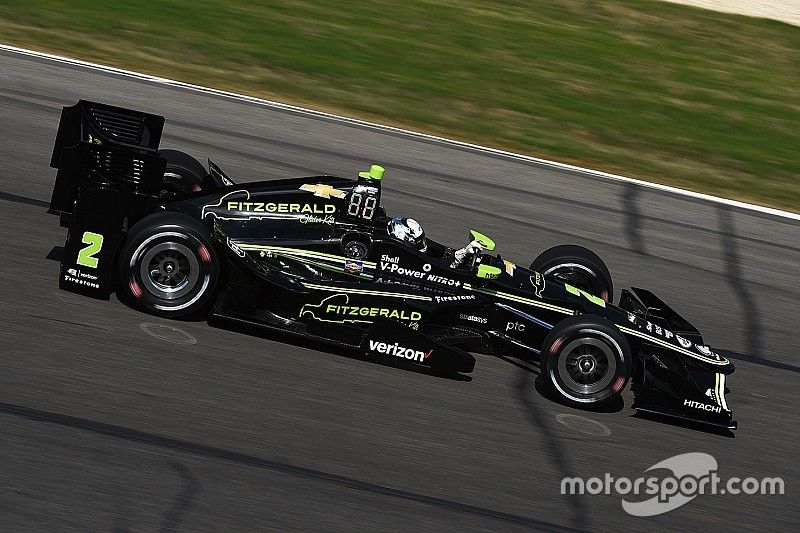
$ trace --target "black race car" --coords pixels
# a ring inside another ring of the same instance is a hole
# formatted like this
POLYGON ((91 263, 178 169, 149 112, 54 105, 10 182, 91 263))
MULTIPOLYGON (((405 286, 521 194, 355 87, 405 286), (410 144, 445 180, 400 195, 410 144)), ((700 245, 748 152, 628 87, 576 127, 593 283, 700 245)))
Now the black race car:
POLYGON ((50 207, 68 230, 60 272, 61 289, 105 299, 113 292, 144 312, 171 318, 197 316, 295 334, 352 348, 372 357, 449 373, 471 373, 476 360, 470 352, 504 354, 513 352, 540 358, 544 382, 563 403, 588 408, 616 400, 630 380, 635 397, 634 409, 736 429, 725 399, 727 376, 735 370, 731 362, 705 346, 698 330, 647 289, 622 290, 618 305, 612 305, 613 285, 607 267, 597 255, 579 246, 559 246, 542 252, 527 269, 489 253, 495 246, 491 239, 473 230, 471 249, 457 252, 427 238, 425 245, 400 239, 386 229, 391 220, 380 203, 383 169, 376 165, 355 180, 324 175, 235 185, 211 160, 208 169, 185 153, 159 149, 164 117, 85 101, 63 109, 51 163, 58 171, 50 207))

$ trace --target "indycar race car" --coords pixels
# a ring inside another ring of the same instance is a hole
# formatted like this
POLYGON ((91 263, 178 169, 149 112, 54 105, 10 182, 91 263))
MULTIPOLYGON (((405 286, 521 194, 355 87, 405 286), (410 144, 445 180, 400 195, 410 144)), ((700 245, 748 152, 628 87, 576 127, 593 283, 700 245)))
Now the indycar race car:
POLYGON ((456 251, 425 237, 414 221, 388 217, 380 199, 384 169, 376 164, 353 180, 328 175, 236 184, 210 159, 207 168, 185 153, 159 149, 164 117, 83 100, 63 110, 50 166, 58 169, 49 211, 68 229, 60 271, 60 289, 107 300, 115 290, 123 301, 147 313, 169 318, 202 317, 220 323, 286 332, 354 349, 367 357, 449 373, 471 373, 476 362, 473 353, 526 355, 540 360, 542 379, 555 398, 568 405, 589 408, 615 401, 630 382, 634 393, 634 409, 735 430, 736 426, 726 402, 726 380, 734 369, 731 362, 705 345, 699 331, 654 294, 641 288, 623 289, 615 306, 609 269, 595 253, 578 246, 558 246, 542 252, 527 269, 491 253, 496 243, 473 229, 469 247, 456 251), (387 230, 399 223, 412 237, 387 230))

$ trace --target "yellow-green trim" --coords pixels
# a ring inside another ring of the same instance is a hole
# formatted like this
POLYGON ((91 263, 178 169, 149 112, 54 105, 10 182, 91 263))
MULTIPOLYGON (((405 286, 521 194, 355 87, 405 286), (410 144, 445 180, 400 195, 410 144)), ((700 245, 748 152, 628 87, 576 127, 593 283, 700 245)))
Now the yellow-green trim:
POLYGON ((369 171, 363 172, 359 172, 358 175, 361 178, 374 181, 379 181, 383 178, 385 171, 384 167, 376 164, 372 164, 369 171))
MULTIPOLYGON (((340 256, 309 250, 265 245, 261 245, 241 243, 235 242, 241 249, 247 251, 270 251, 286 255, 296 255, 314 257, 328 259, 344 262, 352 259, 340 256)), ((364 267, 369 268, 374 268, 377 266, 375 262, 361 261, 364 267)))
POLYGON ((355 294, 390 297, 412 299, 426 301, 432 301, 432 297, 400 293, 353 288, 329 286, 303 282, 304 287, 331 292, 337 292, 345 294, 355 294))
POLYGON ((711 364, 723 366, 729 364, 729 361, 724 356, 720 356, 721 359, 718 361, 709 357, 701 355, 670 343, 664 340, 634 329, 628 328, 624 326, 617 326, 619 330, 625 333, 642 338, 648 341, 673 350, 691 357, 711 364))
POLYGON ((341 266, 322 263, 308 258, 294 257, 292 258, 302 263, 334 273, 342 274, 365 279, 372 279, 373 274, 366 272, 346 272, 341 266))
POLYGON ((591 302, 601 307, 606 307, 606 303, 603 299, 593 295, 589 293, 571 285, 565 283, 564 286, 567 291, 575 295, 584 297, 591 302))
POLYGON ((495 242, 487 236, 479 232, 474 230, 470 230, 471 235, 473 239, 477 241, 488 251, 493 251, 496 246, 495 242))
POLYGON ((478 268, 476 276, 479 278, 488 279, 497 279, 501 273, 501 269, 490 265, 481 264, 478 268))
POLYGON ((717 374, 718 388, 718 399, 721 407, 727 411, 729 411, 724 395, 725 393, 725 383, 726 379, 725 374, 719 373, 717 374))
POLYGON ((499 291, 489 289, 475 288, 470 285, 465 283, 463 288, 470 290, 503 298, 520 303, 524 303, 530 305, 557 312, 563 313, 569 315, 573 315, 576 313, 573 310, 561 307, 553 304, 531 299, 516 295, 499 291))

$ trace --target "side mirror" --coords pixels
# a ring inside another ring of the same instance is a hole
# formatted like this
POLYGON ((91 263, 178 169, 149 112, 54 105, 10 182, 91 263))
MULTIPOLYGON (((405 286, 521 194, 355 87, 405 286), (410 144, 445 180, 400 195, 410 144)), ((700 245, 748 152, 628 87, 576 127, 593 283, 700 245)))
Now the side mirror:
POLYGON ((209 174, 213 177, 212 179, 216 181, 223 186, 230 186, 235 184, 222 170, 219 166, 214 163, 209 157, 208 162, 209 174))
POLYGON ((495 249, 496 245, 494 241, 485 235, 474 230, 470 230, 471 238, 476 241, 487 251, 492 251, 495 249))

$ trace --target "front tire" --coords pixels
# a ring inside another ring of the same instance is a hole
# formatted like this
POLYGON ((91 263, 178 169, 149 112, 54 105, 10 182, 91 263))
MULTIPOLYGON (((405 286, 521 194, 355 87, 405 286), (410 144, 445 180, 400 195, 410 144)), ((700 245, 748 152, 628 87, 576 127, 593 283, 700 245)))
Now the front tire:
POLYGON ((544 340, 541 353, 542 361, 542 375, 550 391, 565 404, 583 408, 601 406, 614 400, 626 386, 631 372, 631 351, 627 340, 610 321, 595 315, 580 315, 565 319, 554 327, 544 340))
POLYGON ((120 288, 132 303, 144 311, 159 316, 174 318, 183 318, 202 313, 211 301, 219 283, 222 267, 212 241, 205 228, 193 218, 179 213, 160 212, 144 218, 131 228, 118 260, 120 288))
POLYGON ((613 301, 613 283, 609 269, 598 255, 586 248, 575 245, 560 245, 548 249, 541 253, 531 264, 530 269, 551 277, 562 283, 566 283, 609 302, 613 301))

